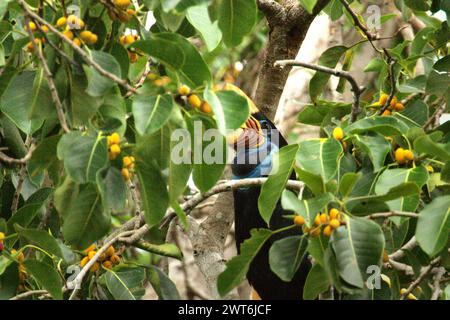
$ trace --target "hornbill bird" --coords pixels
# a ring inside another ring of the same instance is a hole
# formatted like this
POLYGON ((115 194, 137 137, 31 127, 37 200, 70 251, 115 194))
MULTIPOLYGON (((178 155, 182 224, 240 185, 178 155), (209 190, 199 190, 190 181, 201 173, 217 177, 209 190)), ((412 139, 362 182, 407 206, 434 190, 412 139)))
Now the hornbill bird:
MULTIPOLYGON (((225 84, 223 89, 235 91, 246 98, 250 106, 251 115, 242 127, 226 138, 236 151, 236 155, 231 166, 234 179, 239 179, 263 177, 267 177, 271 170, 273 154, 283 147, 287 145, 287 141, 283 138, 273 123, 263 114, 257 108, 251 99, 236 86, 229 84, 225 84)), ((274 241, 288 236, 297 235, 301 232, 297 227, 272 236, 264 245, 251 263, 247 276, 249 282, 261 299, 278 300, 283 299, 287 300, 302 299, 304 284, 311 265, 309 260, 305 258, 296 274, 291 282, 285 282, 272 272, 269 265, 269 250, 274 241)), ((260 215, 258 208, 258 201, 261 187, 246 187, 234 190, 235 224, 235 234, 237 250, 239 254, 242 242, 250 237, 250 230, 256 228, 269 228, 260 215)), ((292 221, 282 216, 293 214, 283 209, 279 200, 270 221, 270 229, 275 230, 291 225, 292 221)), ((294 172, 290 179, 295 179, 294 172)))

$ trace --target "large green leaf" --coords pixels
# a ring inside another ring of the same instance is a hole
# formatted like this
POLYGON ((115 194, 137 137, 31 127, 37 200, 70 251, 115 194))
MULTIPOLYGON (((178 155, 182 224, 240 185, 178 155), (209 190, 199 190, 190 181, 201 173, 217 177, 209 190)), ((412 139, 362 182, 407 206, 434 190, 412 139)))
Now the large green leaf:
POLYGON ((257 14, 257 6, 255 0, 222 0, 220 3, 218 20, 219 22, 219 27, 221 30, 223 35, 223 39, 226 45, 231 48, 239 45, 245 36, 251 32, 256 22, 257 14))
POLYGON ((70 78, 71 84, 70 89, 70 93, 68 105, 70 114, 72 121, 72 126, 82 126, 86 125, 89 121, 95 114, 100 106, 100 98, 92 96, 86 93, 87 87, 87 78, 83 76, 74 75, 70 78))
POLYGON ((391 149, 391 145, 389 141, 382 135, 377 134, 375 135, 354 135, 354 142, 368 155, 372 162, 375 172, 377 172, 384 167, 385 159, 387 155, 391 149))
POLYGON ((305 285, 303 291, 303 299, 308 300, 313 300, 317 298, 319 294, 327 290, 330 284, 328 277, 324 269, 319 264, 315 264, 310 270, 306 279, 305 285))
POLYGON ((204 91, 204 96, 207 102, 211 105, 217 122, 218 128, 223 135, 225 136, 230 133, 230 130, 238 129, 248 118, 250 114, 249 106, 246 98, 233 91, 223 91, 215 92, 208 88, 204 91))
POLYGON ((39 97, 33 89, 36 72, 25 71, 16 75, 11 79, 0 100, 0 110, 22 131, 27 134, 33 134, 42 124, 44 119, 30 120, 29 115, 29 110, 33 109, 38 102, 39 97))
POLYGON ((325 119, 329 118, 330 116, 334 116, 340 118, 347 114, 351 112, 351 104, 346 103, 317 100, 314 105, 306 105, 299 114, 298 119, 301 123, 318 126, 322 125, 325 119))
MULTIPOLYGON (((348 49, 347 47, 343 46, 336 46, 329 48, 324 52, 323 52, 319 59, 318 64, 327 67, 331 68, 335 68, 337 64, 342 56, 348 49)), ((310 81, 309 86, 309 91, 311 100, 315 101, 320 94, 324 92, 324 89, 331 75, 323 72, 317 71, 310 81)), ((315 3, 309 3, 314 7, 315 3)), ((312 0, 307 0, 310 2, 312 0)))
POLYGON ((430 256, 434 256, 442 250, 448 242, 450 226, 450 196, 442 196, 435 199, 420 212, 415 235, 422 249, 430 256))
POLYGON ((143 284, 145 278, 145 269, 141 268, 127 268, 125 269, 121 269, 118 271, 108 270, 105 274, 105 279, 107 288, 116 300, 138 300, 145 294, 145 290, 143 284))
POLYGON ((326 182, 335 177, 338 167, 338 160, 343 151, 340 143, 334 139, 312 139, 310 140, 302 141, 299 145, 299 149, 296 158, 296 165, 302 169, 321 176, 326 182))
POLYGON ((311 190, 314 195, 318 195, 323 193, 325 190, 325 184, 321 176, 319 175, 314 174, 296 167, 295 170, 297 174, 298 180, 304 182, 307 187, 311 190))
POLYGON ((175 285, 167 275, 160 269, 154 266, 149 269, 149 280, 151 284, 158 296, 162 300, 180 300, 180 296, 177 289, 175 285))
POLYGON ((79 195, 66 204, 62 231, 65 241, 69 244, 79 249, 83 249, 86 248, 106 234, 110 227, 111 223, 111 218, 109 212, 103 210, 101 198, 96 189, 95 185, 91 184, 87 184, 80 187, 79 195))
MULTIPOLYGON (((103 76, 91 67, 85 66, 84 68, 86 75, 88 79, 88 86, 86 92, 92 96, 96 97, 101 96, 108 92, 114 85, 115 87, 115 82, 110 79, 103 76)), ((115 57, 108 53, 100 51, 91 51, 92 59, 97 63, 105 70, 114 75, 120 78, 122 77, 121 68, 115 57)))
POLYGON ((166 184, 163 179, 160 169, 155 165, 152 159, 143 158, 142 156, 138 155, 136 165, 136 172, 139 179, 140 189, 145 220, 148 225, 151 226, 157 225, 161 221, 165 214, 169 204, 169 198, 166 184))
POLYGON ((420 100, 414 100, 412 103, 408 104, 404 111, 400 113, 403 117, 404 116, 418 124, 418 125, 423 126, 429 118, 429 109, 427 105, 427 104, 420 100))
POLYGON ((140 41, 133 43, 134 47, 144 52, 157 59, 168 66, 174 71, 176 71, 187 85, 194 88, 202 85, 206 82, 210 82, 212 77, 209 69, 202 57, 194 46, 187 40, 180 35, 173 33, 159 33, 153 34, 151 40, 140 41))
POLYGON ((18 232, 20 236, 26 239, 37 246, 54 255, 63 258, 63 255, 60 247, 55 238, 51 236, 48 232, 44 231, 45 230, 29 229, 23 228, 16 224, 15 227, 16 231, 18 232))
POLYGON ((427 135, 425 135, 418 138, 414 141, 414 150, 419 153, 424 153, 433 156, 437 157, 442 160, 446 161, 450 161, 450 152, 449 147, 445 145, 434 141, 427 135))
POLYGON ((305 256, 308 243, 306 236, 291 236, 275 241, 272 245, 269 251, 269 262, 271 270, 282 280, 288 282, 292 280, 300 266, 305 256))
POLYGON ((267 229, 253 229, 251 232, 251 237, 243 242, 240 249, 240 255, 234 257, 227 263, 225 271, 220 274, 218 278, 218 291, 221 296, 225 295, 244 280, 250 265, 250 264, 259 251, 272 234, 272 231, 267 229))
POLYGON ((352 133, 360 133, 364 132, 371 131, 377 132, 385 136, 401 134, 406 134, 409 128, 407 125, 400 120, 394 117, 390 117, 374 116, 376 117, 365 118, 358 121, 347 127, 346 132, 351 134, 352 133))
POLYGON ((55 135, 44 139, 37 147, 34 151, 31 158, 27 164, 29 175, 32 177, 34 177, 58 161, 56 154, 57 146, 58 142, 61 137, 60 135, 55 135))
POLYGON ((64 165, 67 172, 72 178, 75 181, 79 183, 94 182, 96 181, 96 175, 98 171, 105 167, 107 163, 107 150, 106 139, 100 135, 96 136, 88 135, 77 131, 66 134, 59 141, 57 150, 58 158, 64 161, 64 165))
MULTIPOLYGON (((427 182, 428 178, 427 170, 422 165, 417 167, 407 169, 401 168, 385 170, 379 177, 375 187, 375 193, 378 195, 385 195, 387 191, 394 187, 396 187, 406 182, 411 182, 416 184, 419 189, 427 182)), ((414 212, 419 204, 419 193, 415 194, 399 198, 400 199, 392 200, 387 202, 391 210, 395 210, 409 212, 414 212)))
POLYGON ((24 261, 25 268, 42 287, 49 292, 52 297, 57 300, 62 300, 63 296, 62 291, 62 282, 60 277, 58 273, 53 266, 51 266, 43 262, 29 259, 29 260, 24 261))
POLYGON ((97 176, 97 184, 102 197, 103 207, 113 213, 117 213, 124 212, 126 208, 126 194, 127 188, 124 180, 119 169, 113 167, 109 167, 108 169, 100 172, 97 176))
POLYGON ((330 240, 330 244, 336 257, 337 266, 337 270, 341 279, 352 286, 359 288, 364 288, 364 283, 368 276, 367 269, 370 266, 379 266, 384 248, 384 237, 381 228, 375 222, 361 218, 352 218, 347 220, 346 226, 341 226, 333 232, 330 240))
POLYGON ((219 44, 222 38, 222 34, 218 26, 218 22, 216 21, 212 22, 208 12, 208 5, 199 5, 188 8, 187 13, 187 18, 192 25, 198 30, 202 37, 207 47, 208 51, 213 51, 219 44))
POLYGON ((174 103, 171 96, 167 94, 163 95, 152 96, 142 95, 138 95, 133 99, 132 108, 137 132, 142 135, 146 133, 151 134, 159 130, 164 125, 171 115, 174 105, 174 103))
POLYGON ((361 174, 359 171, 358 173, 348 172, 343 175, 339 183, 339 191, 341 194, 343 198, 345 198, 351 193, 359 179, 361 178, 361 174))
POLYGON ((272 170, 267 181, 263 184, 258 201, 258 207, 261 215, 265 222, 269 225, 272 214, 289 178, 290 178, 294 165, 295 157, 299 147, 297 144, 293 144, 284 147, 273 155, 272 164, 272 170))

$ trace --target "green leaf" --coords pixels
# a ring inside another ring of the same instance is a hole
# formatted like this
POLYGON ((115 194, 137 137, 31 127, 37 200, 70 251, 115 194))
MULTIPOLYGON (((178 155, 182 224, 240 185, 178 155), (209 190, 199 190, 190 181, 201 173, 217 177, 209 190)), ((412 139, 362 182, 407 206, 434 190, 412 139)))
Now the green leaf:
POLYGON ((141 298, 145 293, 145 291, 143 283, 145 279, 145 269, 141 268, 126 268, 118 271, 108 270, 105 274, 105 279, 107 288, 116 300, 137 300, 141 298))
POLYGON ((322 176, 325 182, 327 182, 335 177, 338 167, 338 161, 343 151, 340 143, 334 139, 312 139, 310 140, 302 141, 299 145, 299 150, 296 157, 296 165, 302 169, 311 173, 322 176))
POLYGON ((292 280, 300 266, 305 256, 308 243, 306 236, 291 236, 275 241, 272 245, 269 251, 269 262, 271 270, 282 280, 288 282, 292 280))
POLYGON ((2 272, 2 267, 4 262, 12 262, 11 260, 1 255, 0 260, 0 276, 0 292, 0 300, 6 300, 16 295, 17 291, 17 288, 19 284, 19 279, 18 264, 12 264, 7 267, 2 272))
POLYGON ((302 5, 308 12, 308 13, 312 14, 313 12, 313 10, 317 2, 317 0, 299 0, 302 5))
POLYGON ((62 227, 62 231, 65 241, 69 244, 79 249, 84 249, 105 235, 109 230, 111 223, 111 218, 109 213, 103 210, 100 196, 97 192, 95 185, 88 184, 80 187, 79 193, 77 197, 72 199, 70 203, 66 204, 67 208, 65 213, 62 227))
POLYGON ((450 77, 447 72, 438 71, 434 69, 432 69, 429 74, 428 77, 425 92, 431 95, 435 95, 439 97, 443 97, 446 94, 448 94, 450 85, 450 77))
POLYGON ((139 179, 143 210, 144 210, 144 216, 146 223, 150 226, 156 225, 161 221, 165 214, 169 204, 169 198, 166 184, 163 179, 160 169, 155 165, 151 159, 142 158, 139 154, 136 160, 136 173, 139 179))
POLYGON ((60 277, 56 270, 51 266, 43 262, 35 260, 28 259, 23 263, 26 269, 45 290, 47 290, 52 297, 57 300, 62 300, 63 296, 62 291, 62 282, 60 277))
POLYGON ((257 14, 257 6, 255 0, 222 0, 218 10, 219 14, 218 19, 219 27, 222 31, 224 43, 231 48, 238 46, 242 42, 243 38, 251 32, 256 22, 257 14))
POLYGON ((440 159, 446 161, 450 161, 450 152, 448 148, 443 144, 434 142, 429 135, 425 135, 418 138, 414 141, 414 150, 419 153, 424 153, 429 155, 440 159))
POLYGON ((312 191, 314 195, 318 195, 324 193, 325 191, 325 185, 321 176, 309 172, 296 167, 295 170, 296 171, 298 180, 304 182, 307 187, 312 191))
POLYGON ((43 119, 30 120, 29 115, 29 110, 38 103, 39 96, 33 90, 34 80, 37 73, 29 71, 25 71, 16 75, 11 79, 0 100, 0 110, 22 131, 27 134, 32 134, 42 125, 43 119))
POLYGON ((419 11, 428 11, 430 8, 430 6, 426 0, 404 0, 405 5, 412 9, 412 10, 419 11))
POLYGON ((243 242, 240 249, 240 254, 228 261, 225 271, 220 274, 218 278, 218 291, 221 296, 225 296, 229 292, 235 287, 239 285, 245 278, 251 262, 268 239, 272 235, 272 231, 267 229, 253 229, 251 232, 251 237, 243 242))
POLYGON ((54 164, 58 161, 56 154, 57 146, 58 142, 61 137, 60 135, 55 135, 44 139, 37 147, 34 151, 31 158, 27 164, 28 168, 29 176, 34 177, 54 164))
POLYGON ((304 217, 307 225, 309 228, 313 223, 316 215, 332 201, 335 199, 331 193, 326 193, 319 195, 314 198, 301 200, 291 191, 285 190, 282 195, 281 201, 282 207, 286 210, 294 211, 295 213, 300 215, 304 217))
POLYGON ((374 171, 377 172, 384 167, 385 159, 387 155, 391 149, 391 144, 384 136, 376 134, 377 135, 355 135, 353 140, 370 158, 374 168, 374 171))
POLYGON ((106 166, 108 160, 107 157, 107 150, 106 139, 100 135, 96 136, 89 135, 78 132, 71 132, 63 135, 58 144, 57 150, 58 158, 64 161, 64 165, 67 172, 72 178, 75 181, 79 183, 95 182, 97 172, 106 166))
POLYGON ((258 206, 261 216, 268 225, 269 223, 274 209, 291 175, 295 161, 295 156, 299 147, 297 144, 292 144, 284 147, 273 155, 272 164, 272 170, 267 181, 263 184, 258 201, 258 206))
MULTIPOLYGON (((323 52, 319 59, 318 64, 327 67, 331 68, 335 68, 337 64, 342 56, 348 49, 347 47, 343 46, 335 46, 330 48, 323 52)), ((312 101, 315 101, 319 95, 323 92, 326 85, 331 76, 330 74, 318 71, 314 75, 310 81, 309 86, 309 93, 312 101)), ((316 2, 313 0, 308 0, 308 2, 316 2)))
POLYGON ((424 209, 420 212, 415 234, 420 247, 431 257, 435 256, 439 252, 444 249, 448 241, 450 226, 450 196, 446 195, 447 196, 442 196, 435 199, 430 203, 426 205, 424 209))
POLYGON ((70 96, 68 105, 73 126, 85 126, 89 121, 96 113, 100 106, 101 98, 94 97, 86 93, 87 87, 87 78, 83 76, 73 75, 70 79, 71 86, 70 87, 70 96))
MULTIPOLYGON (((111 88, 115 86, 115 82, 110 79, 103 76, 91 67, 85 66, 84 67, 85 72, 88 79, 88 86, 86 92, 90 95, 94 97, 98 97, 103 95, 108 92, 111 88)), ((120 78, 122 78, 121 68, 115 57, 108 53, 100 51, 91 51, 92 59, 98 64, 105 70, 114 75, 120 78)))
POLYGON ((408 104, 404 111, 400 113, 402 115, 413 121, 419 125, 422 126, 425 124, 429 117, 429 109, 427 105, 423 101, 419 100, 414 100, 412 103, 408 104))
POLYGON ((351 113, 351 104, 345 103, 325 101, 321 100, 317 100, 314 105, 308 105, 304 107, 298 116, 298 121, 302 123, 317 126, 323 125, 325 119, 333 117, 340 118, 347 114, 351 113))
POLYGON ((344 174, 339 184, 339 191, 341 194, 343 198, 347 198, 354 188, 357 182, 361 177, 361 173, 357 173, 349 172, 345 174, 344 174))
POLYGON ((145 133, 152 134, 158 130, 166 123, 170 116, 174 107, 174 103, 171 96, 167 94, 163 95, 152 96, 142 95, 138 95, 133 99, 132 106, 136 129, 139 134, 144 135, 145 133))
POLYGON ((208 12, 208 5, 200 5, 188 8, 187 13, 187 18, 191 24, 198 30, 206 45, 208 51, 213 51, 219 44, 222 38, 222 34, 218 26, 218 22, 216 21, 212 22, 208 12))
POLYGON ((140 242, 133 244, 137 247, 143 250, 159 255, 174 258, 180 260, 184 257, 182 252, 178 247, 178 246, 172 243, 166 243, 158 245, 154 244, 144 241, 140 242))
POLYGON ((246 98, 233 91, 223 91, 215 92, 207 87, 204 93, 205 99, 212 107, 220 132, 225 136, 230 133, 230 130, 234 130, 240 128, 243 123, 247 120, 250 114, 249 106, 246 98))
POLYGON ((310 270, 306 279, 305 285, 303 291, 303 300, 315 300, 319 294, 325 291, 329 288, 330 284, 328 277, 325 270, 319 264, 315 264, 310 270))
POLYGON ((43 230, 21 228, 17 223, 14 227, 21 237, 26 239, 37 246, 54 255, 63 258, 63 255, 60 247, 54 237, 53 237, 47 232, 43 230))
POLYGON ((99 173, 97 177, 97 183, 99 190, 101 194, 103 207, 107 210, 113 213, 117 213, 124 212, 126 208, 126 197, 127 187, 122 176, 120 170, 114 167, 110 167, 104 171, 99 173))
POLYGON ((385 136, 395 135, 400 134, 404 134, 408 131, 409 127, 399 119, 392 117, 388 117, 374 116, 376 117, 365 118, 358 121, 347 127, 346 132, 350 134, 356 134, 365 132, 369 131, 373 131, 381 134, 385 136))
POLYGON ((155 34, 152 34, 152 38, 149 40, 135 42, 132 46, 157 59, 179 74, 181 80, 191 87, 194 88, 204 85, 204 82, 210 82, 212 78, 209 68, 198 51, 190 42, 180 35, 173 33, 159 33, 155 34))
POLYGON ((450 161, 447 161, 441 171, 441 179, 446 182, 449 183, 450 183, 450 161))
POLYGON ((154 266, 149 269, 149 280, 153 288, 157 294, 160 300, 179 300, 181 299, 177 289, 175 285, 167 275, 160 269, 154 266))
POLYGON ((370 266, 379 266, 384 248, 384 236, 380 227, 375 222, 360 218, 352 218, 347 220, 346 226, 341 226, 333 232, 330 240, 330 244, 336 257, 337 266, 337 270, 341 279, 347 283, 355 287, 360 288, 364 288, 364 281, 368 278, 367 269, 370 266))

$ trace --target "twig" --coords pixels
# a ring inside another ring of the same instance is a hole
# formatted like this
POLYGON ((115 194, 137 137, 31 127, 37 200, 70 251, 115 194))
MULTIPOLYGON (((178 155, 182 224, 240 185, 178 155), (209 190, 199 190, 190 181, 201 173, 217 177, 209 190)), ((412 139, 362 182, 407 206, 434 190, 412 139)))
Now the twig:
MULTIPOLYGON (((49 68, 45 58, 39 46, 35 41, 35 38, 32 31, 28 26, 29 26, 30 19, 28 13, 25 17, 26 29, 29 35, 34 51, 38 57, 41 62, 45 76, 46 76, 49 88, 51 93, 52 99, 55 105, 59 121, 62 128, 66 133, 70 131, 66 121, 64 113, 62 104, 59 98, 58 92, 55 84, 53 78, 52 74, 49 68)), ((19 0, 23 7, 25 10, 26 6, 22 1, 24 0, 19 0)))
POLYGON ((352 18, 355 26, 356 26, 362 31, 369 41, 375 40, 377 39, 376 35, 372 34, 369 30, 359 19, 358 15, 354 12, 350 6, 350 5, 346 0, 342 0, 340 1, 347 11, 348 11, 352 18))
POLYGON ((36 146, 35 144, 31 144, 31 145, 27 152, 25 156, 19 159, 13 158, 0 151, 0 160, 9 164, 25 164, 27 161, 31 159, 33 153, 36 148, 36 146))
POLYGON ((27 174, 27 168, 25 164, 21 164, 21 167, 18 176, 18 181, 17 186, 15 192, 13 196, 13 202, 12 200, 11 210, 12 214, 16 213, 16 212, 18 208, 19 201, 23 186, 26 174, 27 174))
POLYGON ((440 262, 441 258, 439 257, 435 259, 434 259, 429 265, 423 268, 422 269, 420 274, 415 281, 413 281, 403 294, 400 296, 400 300, 404 300, 421 282, 432 270, 434 265, 435 265, 440 262))
POLYGON ((333 69, 318 65, 311 64, 299 61, 293 60, 280 60, 275 62, 274 66, 282 67, 291 66, 298 66, 322 72, 326 73, 342 78, 346 79, 351 85, 354 98, 351 115, 351 122, 357 121, 357 117, 361 111, 360 106, 360 96, 365 89, 360 88, 355 79, 349 72, 341 70, 333 69))
POLYGON ((385 218, 397 216, 404 217, 418 218, 420 214, 409 212, 392 211, 390 212, 376 213, 366 216, 366 218, 370 219, 385 218))
POLYGON ((24 0, 17 0, 26 13, 28 15, 34 20, 43 25, 46 25, 50 30, 62 40, 67 43, 72 47, 74 51, 78 53, 83 60, 84 60, 86 64, 92 67, 100 74, 105 77, 106 77, 120 85, 129 91, 135 92, 135 90, 126 80, 122 79, 111 73, 102 68, 98 63, 91 59, 87 53, 53 26, 33 12, 28 9, 24 0))
MULTIPOLYGON (((389 77, 391 85, 390 92, 389 96, 385 104, 380 110, 380 115, 384 113, 389 107, 395 95, 396 91, 396 87, 395 70, 394 70, 396 62, 395 59, 394 59, 389 56, 388 55, 389 71, 389 77)), ((383 51, 387 54, 387 49, 383 51)))
POLYGON ((138 81, 134 86, 135 92, 129 91, 125 94, 125 98, 128 98, 133 95, 136 91, 138 89, 143 85, 148 75, 149 75, 151 71, 150 64, 151 66, 151 62, 150 58, 146 65, 146 69, 145 70, 138 81))
POLYGON ((443 113, 444 113, 446 106, 446 105, 444 102, 440 107, 436 109, 436 110, 433 114, 426 122, 422 127, 423 129, 427 129, 428 127, 434 123, 435 127, 437 122, 438 124, 439 122, 439 120, 443 113))
POLYGON ((441 267, 441 269, 440 267, 435 275, 433 286, 434 289, 431 298, 431 300, 438 300, 439 296, 441 291, 440 284, 442 278, 446 272, 445 268, 441 267))
POLYGON ((416 239, 414 235, 407 243, 398 250, 390 255, 389 254, 389 259, 396 260, 398 260, 404 257, 406 251, 409 251, 415 248, 418 244, 416 239))
POLYGON ((27 291, 23 293, 17 295, 9 299, 10 300, 20 300, 24 298, 26 298, 33 295, 40 295, 49 293, 45 290, 34 290, 30 291, 27 291))

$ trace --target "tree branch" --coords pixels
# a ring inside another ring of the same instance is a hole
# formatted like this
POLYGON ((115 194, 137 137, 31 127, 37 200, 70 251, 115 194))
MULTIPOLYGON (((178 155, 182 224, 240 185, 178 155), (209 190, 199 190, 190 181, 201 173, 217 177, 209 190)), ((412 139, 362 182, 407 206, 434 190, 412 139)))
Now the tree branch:
POLYGON ((362 91, 364 90, 360 88, 355 79, 350 73, 342 70, 333 69, 318 65, 311 64, 299 61, 293 60, 281 60, 275 62, 274 66, 279 67, 294 66, 298 66, 322 72, 346 79, 351 85, 354 98, 351 115, 351 122, 356 121, 358 115, 361 111, 360 106, 360 98, 362 91))
POLYGON ((35 144, 31 144, 31 145, 27 152, 25 156, 19 159, 13 158, 0 151, 0 160, 6 163, 11 164, 24 164, 29 160, 31 159, 33 153, 36 148, 36 146, 35 144))
POLYGON ((434 281, 433 284, 433 292, 431 298, 431 300, 438 300, 439 296, 441 291, 440 284, 442 278, 445 274, 446 272, 445 268, 441 267, 442 268, 439 268, 435 275, 434 281))
POLYGON ((409 212, 392 211, 390 212, 376 213, 366 216, 366 218, 370 219, 385 218, 397 216, 404 217, 418 218, 420 214, 409 212))
POLYGON ((20 300, 29 297, 33 295, 40 295, 49 293, 45 290, 33 290, 31 291, 27 291, 17 295, 9 299, 10 300, 20 300))
POLYGON ((420 274, 415 281, 413 281, 404 293, 400 296, 400 300, 404 300, 423 280, 432 270, 434 265, 438 264, 440 262, 441 258, 439 257, 434 260, 427 266, 423 268, 422 269, 420 274))

